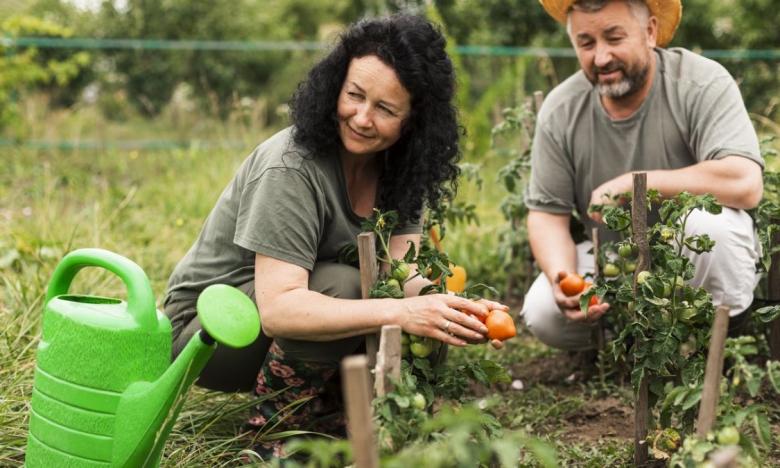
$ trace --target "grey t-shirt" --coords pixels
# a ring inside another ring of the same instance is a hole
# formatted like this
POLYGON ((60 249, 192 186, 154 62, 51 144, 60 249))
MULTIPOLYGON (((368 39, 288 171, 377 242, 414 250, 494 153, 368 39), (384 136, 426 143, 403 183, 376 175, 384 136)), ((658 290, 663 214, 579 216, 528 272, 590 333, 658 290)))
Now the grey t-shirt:
MULTIPOLYGON (((341 160, 337 155, 309 158, 294 144, 290 127, 276 134, 260 145, 243 163, 216 203, 195 243, 174 270, 168 285, 169 299, 176 300, 191 298, 210 285, 219 283, 238 286, 254 279, 255 254, 258 253, 312 270, 316 262, 336 262, 340 250, 348 245, 356 245, 364 218, 354 213, 349 200, 341 160)), ((398 226, 392 234, 421 233, 421 218, 418 223, 398 226)))
POLYGON ((532 149, 532 166, 529 186, 526 192, 526 204, 531 209, 557 214, 579 213, 589 237, 592 228, 598 226, 604 238, 614 238, 602 225, 598 225, 586 215, 592 191, 604 182, 631 171, 676 169, 730 155, 744 156, 763 166, 756 133, 751 123, 735 81, 720 64, 681 48, 665 49, 656 48, 657 68, 650 92, 638 111, 628 119, 614 120, 603 109, 598 92, 581 70, 553 90, 544 102, 539 114, 532 149))

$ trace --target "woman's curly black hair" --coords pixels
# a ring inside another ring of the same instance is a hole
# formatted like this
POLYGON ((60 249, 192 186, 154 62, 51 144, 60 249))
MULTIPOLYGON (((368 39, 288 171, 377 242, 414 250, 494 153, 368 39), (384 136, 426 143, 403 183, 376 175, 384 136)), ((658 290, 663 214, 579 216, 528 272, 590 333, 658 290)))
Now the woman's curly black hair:
POLYGON ((459 123, 454 101, 456 83, 453 62, 445 50, 446 40, 440 29, 427 20, 407 14, 396 14, 385 18, 360 20, 341 34, 333 50, 312 68, 291 98, 290 105, 294 141, 315 156, 333 154, 341 146, 337 117, 337 100, 352 59, 372 55, 394 69, 402 85, 412 95, 411 112, 404 122, 401 138, 383 154, 381 182, 384 188, 379 205, 386 210, 397 210, 400 220, 417 220, 424 202, 432 208, 454 196, 460 171, 457 164, 461 156, 459 137, 463 130, 459 123))

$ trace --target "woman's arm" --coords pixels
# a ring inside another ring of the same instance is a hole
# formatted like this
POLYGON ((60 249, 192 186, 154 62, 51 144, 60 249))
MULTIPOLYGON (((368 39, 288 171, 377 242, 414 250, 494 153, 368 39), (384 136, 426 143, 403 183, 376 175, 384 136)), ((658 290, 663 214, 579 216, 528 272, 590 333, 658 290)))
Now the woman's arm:
POLYGON ((482 323, 460 310, 475 314, 482 314, 482 306, 467 299, 445 294, 438 294, 397 299, 381 299, 353 300, 333 298, 308 289, 309 272, 302 267, 269 257, 257 253, 255 268, 256 299, 264 332, 269 336, 314 341, 327 341, 379 331, 382 325, 391 324, 399 325, 407 333, 434 338, 455 346, 467 346, 466 340, 481 341, 487 330, 482 323), (449 328, 451 335, 443 330, 449 321, 453 322, 449 328))

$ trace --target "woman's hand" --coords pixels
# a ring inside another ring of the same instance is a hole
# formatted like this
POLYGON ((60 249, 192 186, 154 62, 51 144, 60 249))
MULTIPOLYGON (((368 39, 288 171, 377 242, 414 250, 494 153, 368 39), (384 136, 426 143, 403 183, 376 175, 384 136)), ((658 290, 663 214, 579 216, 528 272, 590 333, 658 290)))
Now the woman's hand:
MULTIPOLYGON (((485 300, 475 301, 448 294, 436 294, 407 298, 402 300, 405 306, 404 321, 400 325, 404 331, 411 334, 433 338, 451 345, 463 347, 469 344, 482 343, 486 342, 487 327, 477 317, 484 318, 489 310, 498 309, 507 310, 507 307, 497 302, 485 300)), ((503 343, 494 339, 492 343, 497 350, 503 347, 503 343)))

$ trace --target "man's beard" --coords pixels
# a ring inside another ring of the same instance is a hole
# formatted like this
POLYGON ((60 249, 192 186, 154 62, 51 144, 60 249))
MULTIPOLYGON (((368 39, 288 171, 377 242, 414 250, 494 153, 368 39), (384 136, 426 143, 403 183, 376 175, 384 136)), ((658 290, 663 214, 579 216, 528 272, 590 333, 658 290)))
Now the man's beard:
POLYGON ((630 95, 638 91, 646 82, 650 67, 647 63, 643 66, 640 64, 629 70, 625 63, 619 61, 615 61, 604 67, 592 67, 591 73, 594 78, 590 80, 598 90, 599 94, 605 97, 616 99, 622 98, 630 95), (598 81, 598 77, 599 73, 607 73, 619 70, 622 72, 622 78, 617 82, 607 84, 603 84, 598 81))

